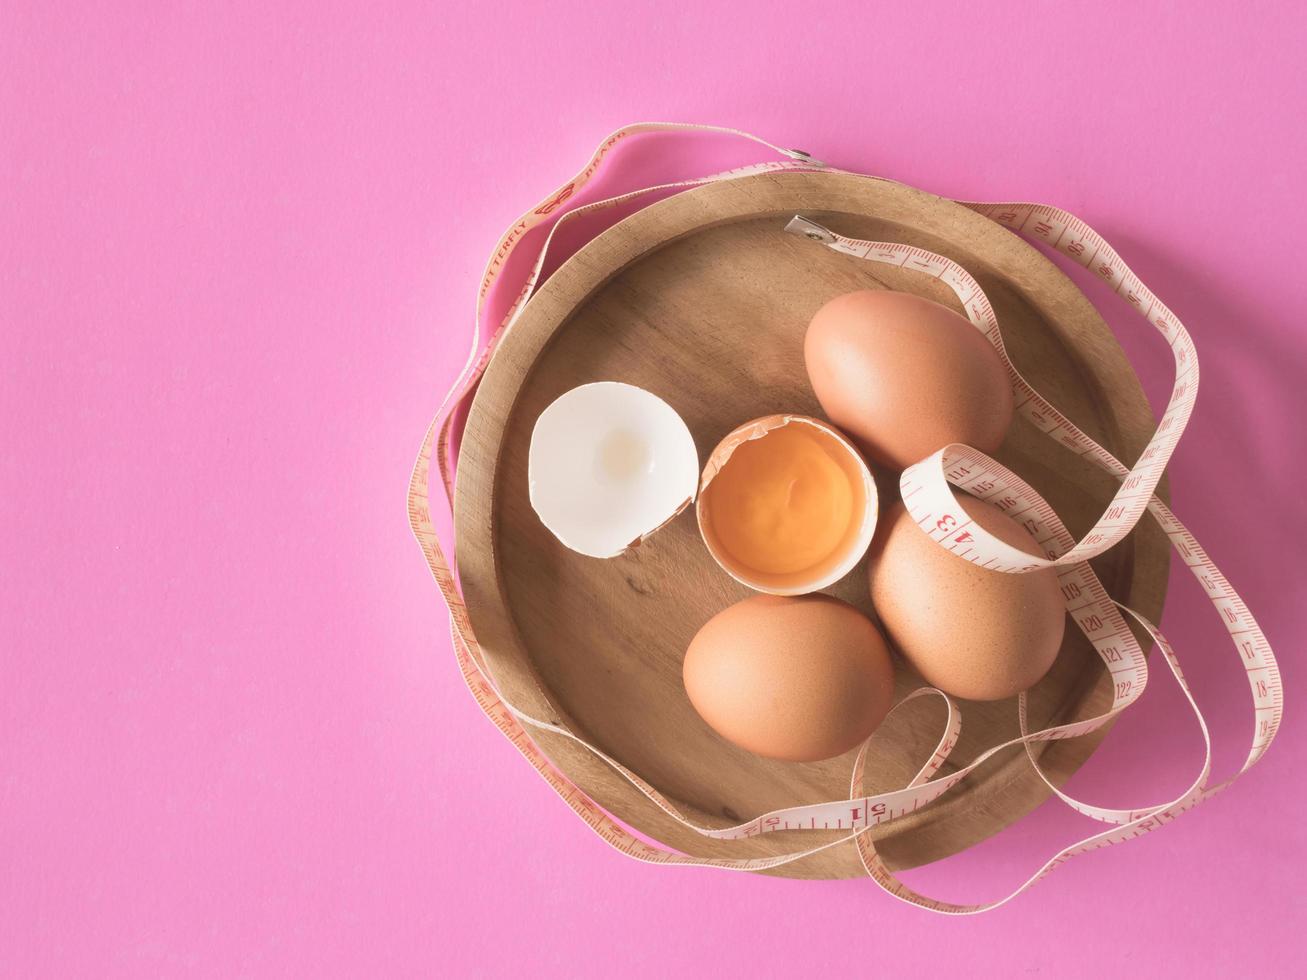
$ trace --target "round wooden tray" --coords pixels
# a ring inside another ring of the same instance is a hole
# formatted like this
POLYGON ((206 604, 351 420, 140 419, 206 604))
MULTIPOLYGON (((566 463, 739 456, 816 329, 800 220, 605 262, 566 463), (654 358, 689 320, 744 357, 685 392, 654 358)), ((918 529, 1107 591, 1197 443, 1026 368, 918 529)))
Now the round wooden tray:
MULTIPOLYGON (((802 337, 812 313, 831 296, 854 289, 885 288, 916 292, 959 308, 946 287, 922 274, 845 257, 781 230, 799 212, 847 236, 915 244, 960 261, 980 282, 996 308, 1011 357, 1027 378, 1083 429, 1122 459, 1134 460, 1156 423, 1130 365, 1092 305, 1052 263, 1016 236, 954 203, 899 184, 831 173, 778 173, 701 187, 650 206, 603 233, 566 262, 538 291, 494 354, 471 409, 459 459, 455 512, 459 570, 474 630, 507 697, 527 712, 561 721, 644 777, 698 821, 724 826, 778 807, 847 797, 852 755, 811 765, 765 760, 721 740, 700 720, 683 691, 680 666, 689 639, 711 615, 749 593, 714 565, 698 534, 692 507, 632 554, 605 562, 570 553, 543 527, 528 503, 525 466, 535 417, 556 397, 576 385, 604 379, 634 383, 666 399, 686 421, 703 456, 739 422, 782 411, 821 416, 802 363, 802 337)), ((931 807, 878 829, 878 846, 891 867, 907 867, 944 857, 985 838, 1034 808, 1048 793, 1018 749, 1001 754, 931 807)), ((824 832, 789 832, 736 842, 711 842, 674 823, 598 760, 561 737, 542 734, 539 744, 576 783, 613 814, 648 835, 692 855, 752 856, 797 850, 827 839, 824 832)), ((1112 494, 1111 479, 1018 420, 997 456, 1043 492, 1075 534, 1084 534, 1112 494)), ((1106 674, 1079 632, 1070 628, 1057 662, 1029 699, 1033 727, 1098 713, 1109 703, 1106 674)), ((1109 592, 1156 620, 1165 594, 1168 546, 1160 532, 1142 529, 1094 564, 1109 592)), ((934 748, 943 707, 913 704, 876 733, 867 769, 870 791, 904 784, 934 748)), ((951 767, 1018 733, 1014 700, 963 704, 963 730, 951 767)), ((853 846, 845 844, 774 871, 792 877, 846 877, 862 873, 853 846)), ((1064 779, 1091 753, 1101 735, 1044 744, 1041 760, 1050 773, 1064 779)), ((863 563, 828 591, 873 615, 863 563)), ((901 664, 896 667, 899 695, 922 683, 901 664)), ((894 475, 877 474, 888 500, 897 495, 894 475)))

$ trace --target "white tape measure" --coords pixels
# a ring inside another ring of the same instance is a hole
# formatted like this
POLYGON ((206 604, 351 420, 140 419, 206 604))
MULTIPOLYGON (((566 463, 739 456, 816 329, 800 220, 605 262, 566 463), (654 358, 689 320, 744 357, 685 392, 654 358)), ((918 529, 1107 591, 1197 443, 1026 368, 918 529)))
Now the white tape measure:
POLYGON ((1021 736, 987 750, 965 767, 934 779, 957 741, 963 718, 954 700, 934 688, 917 689, 899 704, 931 695, 945 700, 948 716, 938 746, 907 786, 869 797, 861 792, 866 745, 856 758, 848 799, 783 808, 726 829, 701 826, 688 819, 642 778, 562 727, 525 714, 503 699, 477 643, 460 593, 431 519, 429 489, 434 459, 451 515, 455 474, 448 454, 462 406, 469 401, 500 336, 511 326, 535 288, 555 231, 576 216, 649 195, 775 170, 830 170, 801 151, 781 149, 740 131, 683 124, 644 123, 623 128, 603 141, 581 172, 508 228, 493 251, 480 284, 470 357, 427 432, 408 488, 410 524, 450 612, 452 643, 465 680, 482 710, 591 829, 621 853, 645 862, 764 871, 853 840, 868 875, 893 896, 936 912, 964 915, 1000 906, 1073 856, 1149 833, 1224 788, 1261 758, 1274 738, 1282 717, 1283 692, 1277 663, 1255 619, 1214 563, 1154 491, 1193 411, 1199 377, 1196 351, 1184 327, 1091 227, 1064 211, 1036 204, 959 204, 1072 257, 1105 281, 1170 343, 1176 364, 1175 383, 1157 429, 1134 466, 1127 467, 1078 429, 1020 376, 1005 352, 996 313, 974 278, 953 260, 904 244, 850 240, 798 215, 786 229, 856 259, 892 264, 934 275, 953 290, 970 320, 994 346, 1008 370, 1017 409, 1059 446, 1049 451, 1080 454, 1119 480, 1120 487, 1093 528, 1076 542, 1049 505, 1021 478, 982 452, 963 445, 950 445, 903 471, 900 488, 911 518, 940 546, 983 567, 1015 575, 1055 567, 1068 613, 1102 659, 1113 680, 1113 701, 1102 715, 1030 733, 1024 693, 1017 699, 1021 736), (1057 853, 1016 890, 995 902, 956 906, 913 892, 885 869, 866 830, 927 806, 995 754, 1019 743, 1048 787, 1076 811, 1112 826, 1057 853), (1111 600, 1087 561, 1121 541, 1145 515, 1159 523, 1219 614, 1246 671, 1256 710, 1251 749, 1239 772, 1220 784, 1209 784, 1211 747, 1207 727, 1168 642, 1149 621, 1111 600), (1141 696, 1149 678, 1145 656, 1122 614, 1135 618, 1151 635, 1192 707, 1205 739, 1205 761, 1188 789, 1171 802, 1135 810, 1103 808, 1076 800, 1061 792, 1040 768, 1032 743, 1082 735, 1101 727, 1141 696), (531 740, 528 728, 564 736, 600 758, 678 823, 705 837, 730 840, 783 830, 842 829, 849 833, 821 845, 761 859, 696 858, 640 841, 570 782, 531 740), (786 158, 697 179, 644 188, 567 211, 564 205, 601 170, 611 149, 637 134, 672 131, 718 132, 751 140, 786 158), (505 276, 508 260, 529 230, 552 223, 535 261, 501 323, 489 330, 483 323, 488 295, 505 276), (1046 551, 1042 559, 1014 549, 969 520, 953 495, 952 486, 991 502, 1024 525, 1046 551))

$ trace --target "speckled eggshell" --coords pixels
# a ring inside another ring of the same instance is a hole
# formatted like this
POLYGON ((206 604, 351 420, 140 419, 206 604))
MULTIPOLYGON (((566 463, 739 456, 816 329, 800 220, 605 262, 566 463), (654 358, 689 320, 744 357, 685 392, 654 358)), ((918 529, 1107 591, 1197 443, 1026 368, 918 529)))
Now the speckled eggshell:
POLYGON ((775 759, 805 762, 839 756, 868 738, 890 710, 893 694, 893 669, 888 647, 874 624, 853 606, 829 596, 819 594, 790 597, 759 595, 742 600, 718 613, 701 628, 688 647, 683 670, 686 692, 697 711, 718 734, 746 750, 775 759))
POLYGON ((991 453, 1001 444, 1013 417, 1013 400, 1006 370, 996 351, 973 324, 949 308, 913 294, 893 291, 856 291, 832 299, 814 314, 805 336, 804 355, 810 381, 826 415, 874 461, 896 469, 903 469, 950 443, 963 443, 991 453))
MULTIPOLYGON (((1026 574, 1011 574, 985 569, 952 554, 935 544, 913 521, 899 502, 885 510, 869 555, 871 599, 892 644, 929 684, 960 698, 996 701, 1032 687, 1051 668, 1061 645, 1065 624, 1065 608, 1054 569, 1046 569, 1026 574)), ((958 497, 975 522, 1006 543, 1035 555, 1041 552, 1024 528, 993 506, 971 497, 958 497)))

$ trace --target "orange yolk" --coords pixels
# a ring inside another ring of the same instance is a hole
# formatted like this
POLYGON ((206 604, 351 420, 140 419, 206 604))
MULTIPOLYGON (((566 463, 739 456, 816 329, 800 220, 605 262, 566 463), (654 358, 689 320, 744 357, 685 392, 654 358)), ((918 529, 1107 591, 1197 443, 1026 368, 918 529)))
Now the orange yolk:
POLYGON ((809 424, 791 422, 737 447, 707 488, 712 530, 722 550, 742 569, 782 575, 813 568, 847 545, 855 535, 865 507, 865 493, 858 465, 847 448, 828 434, 809 424))

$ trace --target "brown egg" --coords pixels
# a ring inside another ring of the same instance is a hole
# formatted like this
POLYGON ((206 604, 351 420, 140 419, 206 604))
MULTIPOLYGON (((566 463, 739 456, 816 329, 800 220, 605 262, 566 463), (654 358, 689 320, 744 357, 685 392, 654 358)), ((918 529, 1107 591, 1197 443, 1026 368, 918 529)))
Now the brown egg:
MULTIPOLYGON (((995 700, 1008 697, 1034 685, 1050 668, 1061 646, 1065 623, 1065 609, 1055 570, 1046 569, 1026 574, 1011 574, 984 569, 943 549, 915 524, 900 502, 885 510, 869 555, 871 598, 892 644, 929 684, 958 697, 975 700, 995 700)), ((1034 554, 1041 554, 1033 538, 998 508, 971 497, 959 497, 965 510, 978 524, 1008 544, 1034 554)))
POLYGON ((853 606, 829 596, 816 594, 793 597, 758 595, 740 601, 714 616, 700 629, 688 647, 683 670, 686 692, 699 714, 720 735, 739 746, 764 756, 791 761, 815 761, 839 755, 862 742, 878 727, 893 703, 893 668, 887 645, 873 623, 853 606))
POLYGON ((832 298, 812 318, 805 337, 805 361, 811 384, 828 418, 853 439, 873 461, 900 470, 954 441, 989 452, 1000 446, 1013 416, 1013 399, 1006 371, 997 353, 977 328, 951 309, 913 294, 890 291, 857 291, 832 298))

